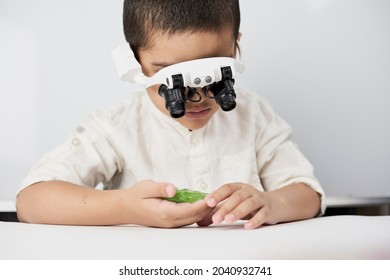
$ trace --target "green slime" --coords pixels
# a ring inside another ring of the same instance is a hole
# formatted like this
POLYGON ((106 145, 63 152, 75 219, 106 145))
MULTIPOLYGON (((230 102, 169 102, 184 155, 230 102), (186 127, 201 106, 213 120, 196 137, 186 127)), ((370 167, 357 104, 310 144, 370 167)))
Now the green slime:
POLYGON ((175 196, 174 196, 170 198, 163 198, 166 200, 178 203, 192 203, 202 199, 208 194, 198 191, 187 189, 177 189, 176 192, 175 196))

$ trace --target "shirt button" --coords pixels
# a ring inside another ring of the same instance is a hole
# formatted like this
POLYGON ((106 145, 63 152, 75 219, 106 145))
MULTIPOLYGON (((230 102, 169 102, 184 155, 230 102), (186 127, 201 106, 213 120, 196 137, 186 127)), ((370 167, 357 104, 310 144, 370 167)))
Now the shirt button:
POLYGON ((85 131, 85 128, 81 126, 78 126, 76 130, 77 130, 78 133, 81 133, 85 131))
POLYGON ((195 138, 191 139, 191 144, 192 146, 196 146, 200 143, 199 142, 198 138, 195 138))
POLYGON ((74 146, 80 146, 81 143, 79 139, 77 138, 73 138, 71 142, 74 146))

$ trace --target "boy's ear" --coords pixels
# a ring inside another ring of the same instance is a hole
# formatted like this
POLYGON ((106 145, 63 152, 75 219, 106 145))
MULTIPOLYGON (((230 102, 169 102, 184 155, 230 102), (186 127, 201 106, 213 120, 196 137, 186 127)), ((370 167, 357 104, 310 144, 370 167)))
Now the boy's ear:
POLYGON ((242 34, 243 33, 239 32, 236 40, 235 45, 234 57, 239 60, 241 60, 241 50, 239 44, 240 39, 241 39, 242 34))
POLYGON ((241 32, 238 32, 237 40, 235 41, 239 42, 241 38, 242 34, 241 32))

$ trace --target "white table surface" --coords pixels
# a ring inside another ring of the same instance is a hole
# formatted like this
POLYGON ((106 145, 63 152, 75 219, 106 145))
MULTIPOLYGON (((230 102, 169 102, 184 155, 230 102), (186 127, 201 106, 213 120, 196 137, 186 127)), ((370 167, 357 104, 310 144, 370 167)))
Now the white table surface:
POLYGON ((195 259, 311 259, 390 259, 390 216, 332 216, 269 226, 265 226, 255 230, 244 230, 241 224, 213 226, 202 228, 191 226, 175 229, 160 229, 132 225, 99 227, 87 226, 63 226, 30 224, 7 222, 0 222, 0 259, 88 259, 92 260, 101 259, 180 259, 184 260, 195 259))

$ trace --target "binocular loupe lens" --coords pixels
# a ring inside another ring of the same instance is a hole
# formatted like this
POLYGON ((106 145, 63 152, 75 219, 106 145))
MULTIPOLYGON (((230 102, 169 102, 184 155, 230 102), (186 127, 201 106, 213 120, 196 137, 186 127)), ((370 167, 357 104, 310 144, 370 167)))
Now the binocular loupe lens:
POLYGON ((222 89, 215 97, 216 102, 220 105, 222 110, 225 111, 229 111, 233 110, 236 106, 236 101, 235 103, 236 95, 233 86, 233 80, 225 80, 224 82, 223 80, 223 85, 222 89))
POLYGON ((186 110, 185 109, 185 103, 186 101, 184 95, 184 88, 180 87, 180 88, 169 89, 166 85, 162 84, 159 88, 158 93, 159 91, 159 95, 163 97, 165 101, 165 105, 166 109, 170 112, 170 115, 174 118, 179 118, 185 115, 186 110))
MULTIPOLYGON (((183 76, 180 74, 172 75, 172 84, 171 88, 164 84, 160 85, 158 92, 164 99, 166 108, 170 113, 173 118, 179 118, 185 115, 186 111, 185 106, 186 101, 200 102, 202 98, 199 93, 199 100, 193 100, 192 97, 195 93, 193 90, 189 89, 189 97, 186 99, 183 76)), ((207 97, 215 99, 216 103, 220 106, 223 111, 232 111, 236 106, 236 96, 233 85, 234 85, 234 81, 231 68, 229 67, 221 67, 221 72, 222 78, 219 82, 209 85, 208 89, 203 91, 207 97), (210 90, 213 94, 213 98, 207 94, 207 90, 210 90)))
POLYGON ((209 88, 213 93, 215 100, 220 106, 223 111, 229 111, 233 110, 236 106, 236 95, 233 87, 234 83, 234 80, 228 79, 213 85, 209 88))

